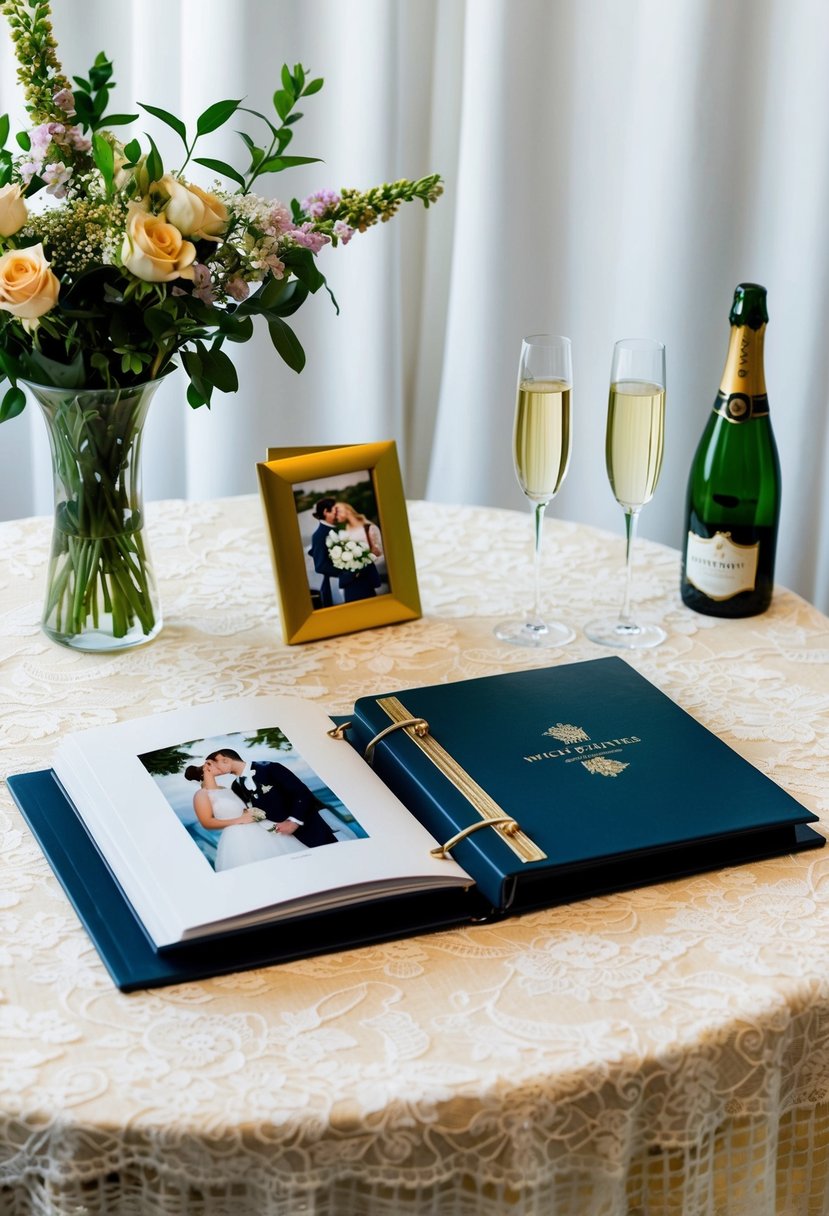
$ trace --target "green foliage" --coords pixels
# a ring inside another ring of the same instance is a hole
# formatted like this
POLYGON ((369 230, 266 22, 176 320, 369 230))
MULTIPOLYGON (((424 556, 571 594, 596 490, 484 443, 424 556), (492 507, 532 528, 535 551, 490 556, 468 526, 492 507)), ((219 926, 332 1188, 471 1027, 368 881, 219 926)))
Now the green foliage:
POLYGON ((172 746, 137 756, 146 770, 154 777, 168 776, 183 772, 188 765, 199 762, 186 747, 172 746))
POLYGON ((102 51, 97 56, 86 77, 74 76, 75 88, 73 92, 76 121, 83 131, 95 132, 102 128, 109 128, 119 125, 125 125, 135 120, 139 116, 132 114, 106 114, 110 95, 115 86, 112 76, 113 72, 113 64, 102 51))
POLYGON ((368 479, 343 488, 325 489, 317 489, 312 492, 294 490, 294 497, 297 514, 309 510, 322 497, 331 497, 337 501, 349 503, 358 513, 364 515, 373 522, 377 522, 377 506, 375 493, 372 481, 368 479))
POLYGON ((14 386, 7 389, 0 403, 0 422, 6 421, 20 414, 24 408, 26 403, 25 393, 18 386, 14 386))
POLYGON ((109 112, 115 85, 113 63, 102 50, 72 88, 57 59, 48 0, 0 0, 0 11, 7 17, 36 138, 24 130, 15 134, 18 153, 6 149, 11 132, 8 116, 0 116, 0 186, 17 183, 25 200, 48 188, 57 206, 33 209, 18 233, 0 239, 0 252, 42 246, 56 289, 43 294, 45 310, 37 317, 0 309, 0 381, 10 382, 0 400, 0 423, 24 408, 18 378, 62 387, 125 388, 165 375, 180 361, 189 379, 187 398, 192 407, 210 406, 214 392, 235 393, 239 379, 226 345, 249 341, 259 316, 280 358, 297 373, 305 366, 305 353, 288 319, 323 286, 337 305, 317 264, 318 251, 391 216, 402 202, 418 198, 427 206, 440 192, 438 176, 381 186, 365 193, 349 190, 312 197, 307 209, 293 199, 290 212, 253 192, 262 177, 320 160, 291 151, 301 101, 318 94, 324 83, 299 64, 282 66, 268 114, 246 107, 236 97, 213 102, 196 117, 194 128, 166 109, 143 101, 140 112, 174 132, 183 147, 179 167, 167 170, 151 132, 122 143, 112 129, 136 121, 138 114, 109 112), (239 124, 240 162, 210 156, 209 137, 230 122, 239 124), (231 188, 210 194, 183 176, 190 161, 231 183, 231 188), (53 141, 43 148, 46 122, 53 141))
POLYGON ((279 727, 259 729, 245 738, 245 744, 249 747, 260 745, 265 746, 274 751, 287 751, 292 750, 292 745, 289 739, 279 727))
POLYGON ((113 187, 114 171, 114 153, 112 145, 102 134, 94 133, 92 141, 92 153, 94 162, 104 180, 107 196, 111 195, 113 187))

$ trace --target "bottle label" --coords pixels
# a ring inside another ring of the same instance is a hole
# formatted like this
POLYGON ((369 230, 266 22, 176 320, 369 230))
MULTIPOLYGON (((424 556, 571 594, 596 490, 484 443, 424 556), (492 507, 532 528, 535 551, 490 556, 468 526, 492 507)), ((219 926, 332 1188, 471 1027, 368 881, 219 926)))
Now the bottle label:
POLYGON ((724 601, 744 591, 752 591, 755 585, 759 553, 759 541, 749 545, 740 545, 735 543, 728 532, 718 532, 710 538, 703 538, 689 530, 686 551, 685 574, 687 581, 713 601, 724 601))
POLYGON ((734 393, 726 394, 718 392, 713 411, 733 423, 742 423, 755 418, 769 416, 768 398, 766 394, 753 395, 742 393, 734 393))

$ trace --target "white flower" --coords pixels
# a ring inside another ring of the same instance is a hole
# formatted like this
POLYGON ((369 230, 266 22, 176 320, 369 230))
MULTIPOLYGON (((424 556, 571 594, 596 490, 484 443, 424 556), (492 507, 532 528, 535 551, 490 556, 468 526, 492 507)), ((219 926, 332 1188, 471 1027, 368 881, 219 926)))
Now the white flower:
POLYGON ((358 572, 373 561, 369 546, 365 542, 349 537, 343 537, 341 533, 333 531, 327 535, 326 542, 331 560, 336 569, 351 572, 358 572))

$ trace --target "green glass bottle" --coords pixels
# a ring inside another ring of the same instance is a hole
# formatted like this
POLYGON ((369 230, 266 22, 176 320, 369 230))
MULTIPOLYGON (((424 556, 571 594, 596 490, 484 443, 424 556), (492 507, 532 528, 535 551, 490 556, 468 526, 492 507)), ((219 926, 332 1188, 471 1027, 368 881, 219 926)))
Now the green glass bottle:
POLYGON ((769 414, 763 363, 764 336, 768 319, 765 287, 745 282, 737 286, 730 315, 731 337, 720 389, 691 466, 687 492, 681 584, 682 599, 690 608, 708 615, 731 618, 746 617, 765 612, 772 598, 781 491, 780 466, 769 414))

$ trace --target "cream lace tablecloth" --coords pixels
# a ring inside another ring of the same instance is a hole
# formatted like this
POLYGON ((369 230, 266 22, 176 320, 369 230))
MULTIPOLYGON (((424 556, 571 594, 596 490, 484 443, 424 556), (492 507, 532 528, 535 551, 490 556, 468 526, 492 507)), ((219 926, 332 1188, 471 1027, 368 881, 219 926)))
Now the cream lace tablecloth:
MULTIPOLYGON (((492 925, 467 928, 147 993, 120 995, 110 980, 4 787, 0 792, 0 1213, 235 1216, 564 1213, 568 1216, 825 1213, 829 1207, 829 848, 561 907, 492 925)), ((45 767, 62 732, 212 699, 269 691, 297 693, 344 713, 360 694, 598 656, 586 638, 545 657, 498 644, 490 631, 501 614, 522 607, 529 587, 530 518, 508 512, 415 504, 410 512, 425 614, 421 621, 302 646, 283 646, 259 503, 251 497, 203 504, 171 502, 150 508, 150 537, 161 584, 166 626, 153 645, 115 657, 82 656, 50 644, 38 630, 49 530, 43 519, 1 525, 2 775, 45 767)), ((695 616, 678 601, 678 554, 642 543, 635 576, 635 601, 667 626, 670 638, 658 650, 630 659, 636 668, 829 823, 829 620, 785 590, 765 616, 734 623, 695 616)), ((545 585, 564 618, 579 626, 620 601, 622 537, 551 520, 546 534, 545 585)))

